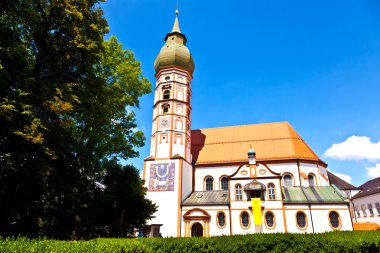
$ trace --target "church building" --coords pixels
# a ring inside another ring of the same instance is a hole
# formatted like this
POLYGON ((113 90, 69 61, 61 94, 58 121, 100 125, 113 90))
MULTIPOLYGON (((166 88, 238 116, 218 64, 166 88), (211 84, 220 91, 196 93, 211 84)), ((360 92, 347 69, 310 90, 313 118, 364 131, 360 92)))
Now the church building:
POLYGON ((191 84, 195 65, 191 54, 186 45, 187 39, 180 29, 177 10, 173 28, 165 37, 165 44, 161 49, 154 63, 156 81, 153 108, 152 133, 150 141, 150 155, 144 159, 143 177, 147 191, 147 197, 157 204, 158 210, 149 222, 150 229, 149 236, 178 237, 232 235, 236 234, 289 232, 300 233, 316 233, 337 230, 352 230, 353 226, 347 196, 337 187, 329 181, 327 166, 299 135, 288 122, 278 122, 191 130, 192 100, 191 84))

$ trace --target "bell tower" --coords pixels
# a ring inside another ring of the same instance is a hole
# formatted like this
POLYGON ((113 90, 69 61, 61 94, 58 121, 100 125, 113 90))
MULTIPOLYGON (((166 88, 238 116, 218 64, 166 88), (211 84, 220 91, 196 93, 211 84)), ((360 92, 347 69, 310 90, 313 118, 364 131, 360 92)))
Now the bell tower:
POLYGON ((147 196, 158 205, 158 210, 151 222, 152 229, 160 229, 161 236, 181 236, 181 201, 192 192, 191 140, 191 82, 195 65, 191 54, 186 45, 187 39, 180 29, 177 9, 173 29, 164 37, 165 44, 161 49, 154 63, 156 83, 154 93, 152 128, 150 155, 145 159, 143 176, 145 180, 145 185, 148 189, 147 196))

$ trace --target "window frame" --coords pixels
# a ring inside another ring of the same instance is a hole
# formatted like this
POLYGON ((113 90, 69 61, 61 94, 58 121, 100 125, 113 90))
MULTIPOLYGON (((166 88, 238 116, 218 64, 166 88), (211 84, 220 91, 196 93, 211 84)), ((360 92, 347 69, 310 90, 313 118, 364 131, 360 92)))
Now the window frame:
POLYGON ((214 178, 210 175, 209 175, 205 177, 204 180, 204 190, 207 191, 214 191, 214 178), (207 180, 210 179, 212 180, 212 190, 207 190, 207 180))
POLYGON ((235 190, 235 200, 238 201, 242 201, 243 199, 243 190, 242 185, 238 183, 239 184, 236 184, 234 188, 235 190), (240 188, 240 194, 237 193, 238 189, 237 190, 238 185, 240 188), (238 197, 238 196, 241 196, 239 200, 238 197))
POLYGON ((171 93, 169 89, 165 89, 162 94, 163 94, 163 100, 169 100, 170 98, 171 93), (168 98, 167 96, 168 94, 168 98))
POLYGON ((219 183, 220 190, 227 191, 229 190, 229 184, 227 175, 222 175, 220 178, 219 182, 220 184, 219 183), (226 181, 227 187, 227 189, 223 189, 223 179, 227 180, 226 181))
POLYGON ((268 183, 267 186, 267 190, 268 200, 276 200, 276 188, 274 183, 268 183), (270 188, 271 184, 273 187, 273 189, 270 188), (273 192, 271 195, 270 191, 273 190, 273 192), (273 199, 271 199, 271 196, 273 196, 273 199))
POLYGON ((342 224, 340 216, 338 212, 334 210, 333 210, 329 212, 328 215, 328 219, 330 227, 334 230, 341 230, 342 224), (333 213, 336 213, 337 215, 339 224, 338 227, 335 228, 332 224, 330 215, 333 213))
POLYGON ((225 213, 223 212, 225 211, 219 211, 216 216, 216 223, 217 227, 221 229, 225 228, 227 224, 226 217, 227 217, 225 213), (224 224, 222 227, 219 223, 219 215, 222 214, 224 215, 224 224))
POLYGON ((378 214, 376 215, 380 216, 380 202, 375 202, 375 207, 377 211, 378 214))
POLYGON ((313 181, 313 185, 311 186, 317 186, 316 180, 316 176, 312 173, 309 173, 308 176, 308 181, 309 187, 311 187, 310 182, 309 176, 310 177, 312 177, 313 181))
POLYGON ((264 224, 267 229, 273 230, 276 226, 276 219, 274 213, 271 211, 266 211, 264 215, 264 224), (267 216, 268 214, 272 214, 273 220, 273 226, 269 226, 267 223, 267 216))
POLYGON ((355 206, 355 211, 357 216, 355 217, 360 218, 361 216, 360 211, 360 207, 359 206, 355 206))
POLYGON ((374 215, 372 203, 368 203, 367 206, 369 211, 369 215, 370 217, 374 217, 374 215))
POLYGON ((304 231, 305 230, 308 228, 308 219, 306 213, 303 211, 300 210, 296 212, 295 217, 296 221, 296 225, 299 229, 304 231), (303 214, 305 219, 305 226, 303 227, 301 227, 298 221, 298 214, 303 214))
POLYGON ((365 204, 361 204, 361 209, 363 213, 363 218, 367 217, 366 209, 366 205, 365 204))
POLYGON ((288 187, 293 187, 294 185, 294 179, 293 175, 289 173, 285 173, 285 175, 284 173, 282 177, 283 185, 283 186, 288 187), (291 184, 290 186, 286 185, 285 181, 286 183, 285 178, 287 176, 289 176, 291 179, 291 184))
POLYGON ((246 230, 250 228, 251 224, 250 216, 248 212, 247 211, 243 211, 240 213, 240 217, 239 218, 241 227, 246 230), (247 214, 247 218, 248 222, 247 226, 244 226, 243 223, 243 214, 247 214))

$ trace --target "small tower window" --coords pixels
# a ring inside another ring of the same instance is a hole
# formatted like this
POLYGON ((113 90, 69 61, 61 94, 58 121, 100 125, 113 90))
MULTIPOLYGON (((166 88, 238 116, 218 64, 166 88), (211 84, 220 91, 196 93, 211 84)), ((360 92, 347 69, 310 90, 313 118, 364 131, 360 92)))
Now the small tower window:
POLYGON ((213 178, 211 177, 207 177, 205 181, 206 187, 206 191, 213 191, 213 178))
POLYGON ((163 114, 167 114, 169 112, 170 106, 169 104, 165 104, 162 106, 163 112, 163 114))
POLYGON ((228 190, 228 182, 227 177, 222 177, 221 180, 221 190, 228 190))
POLYGON ((163 99, 170 99, 170 91, 169 90, 165 90, 163 93, 163 99))
POLYGON ((293 185, 293 181, 292 176, 287 174, 287 176, 286 174, 283 178, 284 184, 284 186, 288 187, 292 187, 293 185))
POLYGON ((170 76, 166 76, 165 79, 165 81, 170 81, 170 76))
POLYGON ((312 174, 309 174, 308 177, 309 187, 315 186, 314 177, 312 174))
POLYGON ((242 200, 242 186, 239 184, 238 183, 235 187, 235 192, 236 200, 242 200))

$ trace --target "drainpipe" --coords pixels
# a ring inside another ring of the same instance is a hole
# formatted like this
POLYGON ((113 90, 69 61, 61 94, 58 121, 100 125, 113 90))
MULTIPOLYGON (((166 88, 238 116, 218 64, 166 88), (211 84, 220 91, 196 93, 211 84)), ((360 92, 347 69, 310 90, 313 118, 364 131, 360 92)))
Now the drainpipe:
POLYGON ((313 221, 313 218, 311 210, 311 205, 309 202, 308 207, 309 205, 309 210, 310 214, 312 227, 313 233, 315 233, 313 221))
POLYGON ((300 164, 298 160, 297 161, 297 165, 299 177, 299 182, 301 187, 302 185, 301 180, 302 182, 301 178, 300 165, 300 164))

